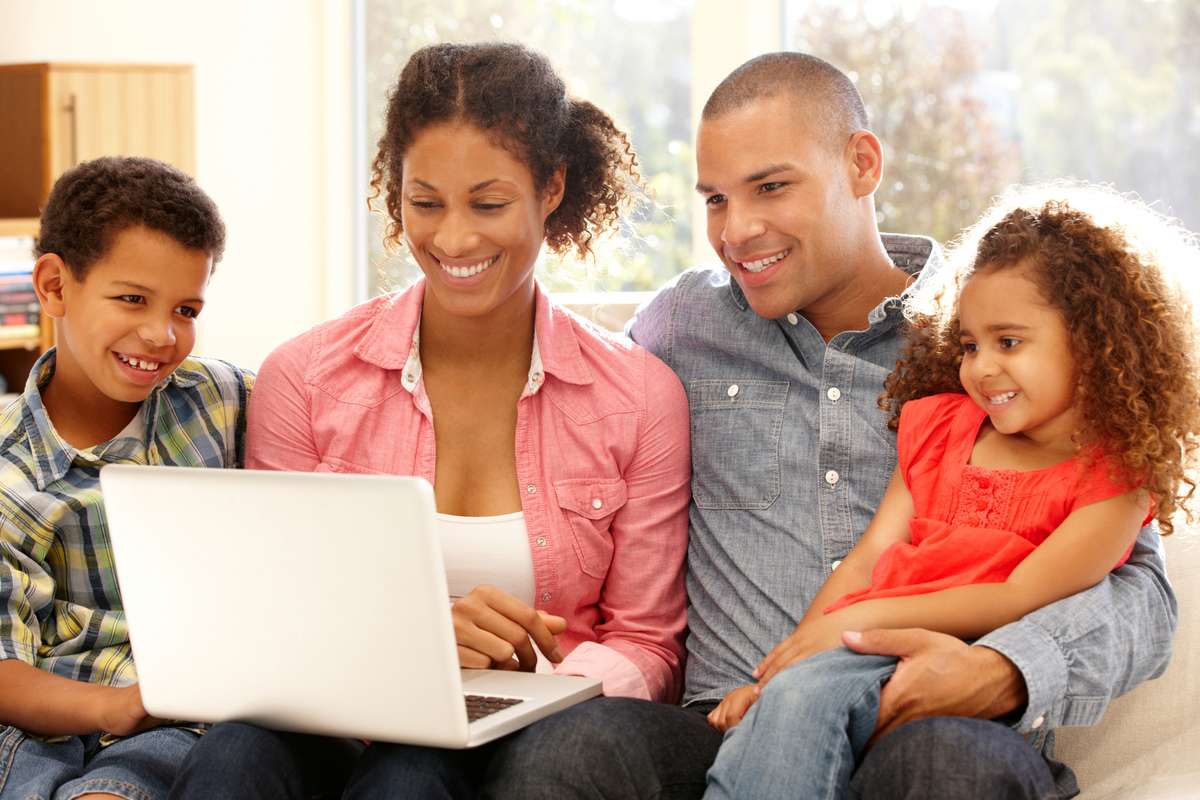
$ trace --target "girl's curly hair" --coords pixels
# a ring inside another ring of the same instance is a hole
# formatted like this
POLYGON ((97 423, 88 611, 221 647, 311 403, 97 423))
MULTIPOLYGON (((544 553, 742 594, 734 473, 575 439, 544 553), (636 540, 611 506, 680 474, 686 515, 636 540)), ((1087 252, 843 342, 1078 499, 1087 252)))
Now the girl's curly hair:
POLYGON ((896 430, 904 401, 941 392, 964 392, 958 377, 960 360, 958 297, 973 273, 1024 268, 1046 302, 1061 313, 1068 330, 1077 373, 1076 395, 1083 423, 1074 440, 1080 453, 1103 452, 1115 461, 1115 479, 1144 487, 1155 500, 1155 515, 1164 534, 1173 532, 1172 516, 1191 499, 1197 484, 1189 475, 1200 441, 1200 369, 1196 347, 1196 324, 1182 283, 1194 280, 1200 257, 1195 236, 1135 199, 1101 186, 1056 183, 1011 190, 951 246, 945 266, 927 278, 907 301, 905 310, 911 325, 906 350, 886 382, 881 407, 892 412, 891 427, 896 430))
POLYGON ((560 253, 573 247, 582 258, 589 255, 594 237, 617 226, 622 210, 642 186, 637 159, 627 135, 602 111, 589 102, 569 97, 564 83, 544 56, 515 43, 440 44, 419 49, 407 61, 389 97, 385 127, 373 164, 371 200, 383 193, 389 218, 385 242, 398 246, 403 236, 401 217, 404 155, 418 133, 432 124, 465 121, 495 135, 495 141, 530 168, 537 191, 542 190, 557 168, 565 165, 566 189, 561 203, 545 222, 545 240, 550 250, 560 253))

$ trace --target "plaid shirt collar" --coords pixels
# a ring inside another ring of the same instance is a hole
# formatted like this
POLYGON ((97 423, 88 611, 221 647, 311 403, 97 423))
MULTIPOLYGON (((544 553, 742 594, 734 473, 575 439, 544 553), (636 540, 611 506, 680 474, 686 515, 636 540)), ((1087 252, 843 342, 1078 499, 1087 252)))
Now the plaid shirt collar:
POLYGON ((47 385, 54 373, 56 362, 56 350, 52 348, 40 357, 31 371, 22 395, 7 412, 20 414, 21 422, 34 462, 32 468, 34 481, 39 491, 63 478, 75 462, 102 463, 139 460, 137 453, 144 453, 147 445, 154 437, 154 423, 161 394, 166 387, 173 384, 181 388, 193 387, 203 379, 203 375, 178 367, 168 378, 153 389, 144 404, 145 422, 145 440, 140 442, 127 437, 119 437, 91 448, 81 450, 64 441, 54 428, 42 401, 41 388, 47 385))

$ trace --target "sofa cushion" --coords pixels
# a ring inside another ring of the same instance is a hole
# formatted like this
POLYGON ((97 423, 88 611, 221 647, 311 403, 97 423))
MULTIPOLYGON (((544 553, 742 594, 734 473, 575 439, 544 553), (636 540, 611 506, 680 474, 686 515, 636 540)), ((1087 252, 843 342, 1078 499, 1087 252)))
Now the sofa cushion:
POLYGON ((1200 784, 1200 755, 1196 755, 1200 732, 1200 531, 1178 524, 1177 533, 1164 539, 1168 572, 1179 603, 1179 621, 1171 663, 1162 676, 1113 701, 1101 722, 1090 728, 1061 728, 1056 734, 1055 756, 1071 766, 1079 779, 1083 800, 1118 798, 1125 800, 1172 800, 1197 797, 1200 784))

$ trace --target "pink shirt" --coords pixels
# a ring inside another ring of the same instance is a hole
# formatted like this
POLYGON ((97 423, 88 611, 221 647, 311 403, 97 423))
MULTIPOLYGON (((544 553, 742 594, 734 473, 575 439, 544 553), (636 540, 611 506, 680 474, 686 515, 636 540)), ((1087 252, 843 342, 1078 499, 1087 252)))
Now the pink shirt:
MULTIPOLYGON (((685 391, 672 371, 636 344, 593 327, 553 305, 538 288, 535 303, 535 337, 543 368, 517 403, 516 466, 534 568, 536 607, 569 620, 558 641, 566 657, 555 671, 601 678, 605 694, 674 702, 680 693, 685 611, 683 568, 687 542, 690 466, 688 409, 685 391)), ((259 373, 248 412, 247 467, 260 469, 415 475, 434 482, 436 461, 433 414, 414 351, 424 292, 424 281, 405 291, 372 300, 283 344, 269 356, 259 373)))

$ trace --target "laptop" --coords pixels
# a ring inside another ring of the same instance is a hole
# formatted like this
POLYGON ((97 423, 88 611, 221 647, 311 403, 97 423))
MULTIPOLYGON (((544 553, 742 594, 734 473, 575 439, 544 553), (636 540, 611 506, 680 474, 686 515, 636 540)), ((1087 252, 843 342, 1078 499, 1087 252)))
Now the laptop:
POLYGON ((451 748, 475 747, 600 693, 597 679, 499 670, 459 670, 445 574, 435 528, 433 491, 426 481, 411 477, 108 465, 100 473, 113 550, 144 706, 155 717, 201 722, 246 721, 275 729, 451 748))

